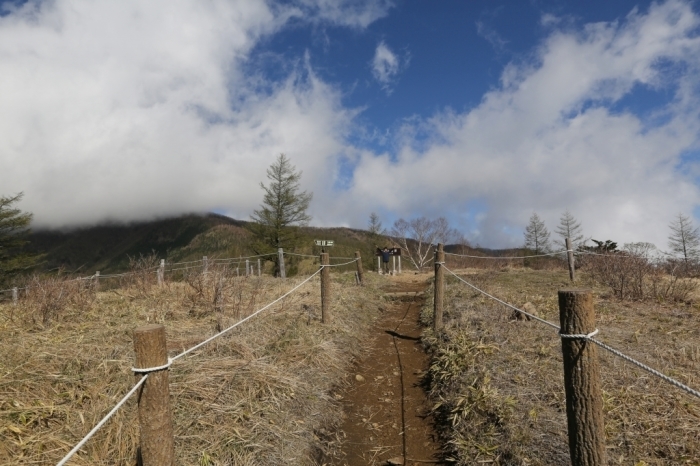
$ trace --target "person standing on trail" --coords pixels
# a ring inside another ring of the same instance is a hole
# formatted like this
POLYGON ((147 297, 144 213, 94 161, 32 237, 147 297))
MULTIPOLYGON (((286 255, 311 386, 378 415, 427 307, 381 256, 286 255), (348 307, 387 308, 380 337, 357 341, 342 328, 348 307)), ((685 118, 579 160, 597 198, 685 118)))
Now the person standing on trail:
POLYGON ((382 256, 383 268, 385 274, 389 274, 389 263, 390 253, 388 247, 385 246, 383 250, 381 252, 382 256))

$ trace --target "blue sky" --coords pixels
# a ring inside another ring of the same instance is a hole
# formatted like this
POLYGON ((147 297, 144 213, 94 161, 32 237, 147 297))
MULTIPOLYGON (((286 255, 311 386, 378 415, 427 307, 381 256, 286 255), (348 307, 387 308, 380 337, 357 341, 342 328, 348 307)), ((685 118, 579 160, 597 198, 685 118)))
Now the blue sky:
POLYGON ((253 0, 168 0, 97 3, 74 0, 0 3, 0 195, 24 191, 23 209, 34 212, 36 227, 71 227, 107 221, 141 220, 193 211, 218 211, 245 220, 261 201, 266 167, 283 151, 304 174, 302 184, 316 195, 310 209, 316 225, 366 226, 370 211, 379 213, 386 227, 399 218, 443 215, 472 242, 489 247, 518 247, 530 215, 536 211, 553 231, 566 208, 582 223, 585 235, 623 242, 650 241, 665 249, 669 223, 677 213, 697 214, 699 203, 698 145, 700 141, 700 8, 697 2, 680 0, 657 2, 535 0, 531 1, 253 0))

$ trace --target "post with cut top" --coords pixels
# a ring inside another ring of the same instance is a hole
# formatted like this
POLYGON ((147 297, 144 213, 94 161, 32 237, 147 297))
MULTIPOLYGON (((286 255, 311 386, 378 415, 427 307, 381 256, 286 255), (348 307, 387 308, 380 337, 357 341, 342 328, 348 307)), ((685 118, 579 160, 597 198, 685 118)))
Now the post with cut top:
POLYGON ((95 291, 99 291, 99 287, 100 271, 96 271, 94 277, 94 285, 95 291))
POLYGON ((257 263, 258 277, 262 276, 261 275, 261 259, 259 258, 257 259, 257 263))
POLYGON ((572 464, 576 466, 601 466, 606 464, 605 445, 605 437, 599 364, 596 345, 584 337, 595 331, 595 317, 592 294, 589 290, 560 290, 558 294, 563 357, 569 449, 572 464))
POLYGON ((355 257, 357 269, 357 273, 358 279, 360 285, 363 286, 363 268, 361 256, 360 251, 356 251, 355 253, 355 257))
MULTIPOLYGON (((136 372, 137 380, 147 375, 148 379, 140 388, 137 394, 140 431, 139 464, 146 466, 175 466, 173 426, 169 395, 169 386, 168 367, 143 373, 136 372)), ((134 347, 136 358, 135 369, 159 368, 168 364, 168 360, 165 331, 165 326, 157 324, 152 324, 136 328, 133 333, 134 347)))
POLYGON ((279 270, 279 274, 280 278, 286 278, 285 268, 284 259, 283 248, 279 248, 278 250, 279 270))
POLYGON ((203 261, 203 273, 206 274, 208 273, 208 258, 207 256, 203 256, 202 263, 203 261))
POLYGON ((165 260, 161 259, 159 268, 157 273, 158 285, 162 287, 164 280, 164 274, 165 260))
POLYGON ((322 323, 331 323, 331 314, 330 310, 331 298, 330 269, 328 266, 330 264, 329 253, 321 253, 320 260, 322 268, 321 273, 321 297, 322 323))
POLYGON ((437 332, 443 329, 443 308, 444 286, 444 272, 443 268, 444 262, 444 257, 443 244, 439 243, 436 247, 434 264, 435 270, 434 293, 434 330, 437 332))
POLYGON ((12 297, 13 305, 15 305, 16 306, 18 302, 18 288, 16 287, 15 286, 12 290, 12 297))
POLYGON ((250 274, 250 266, 249 259, 246 259, 245 264, 245 268, 246 272, 245 274, 247 278, 250 274))
POLYGON ((567 252, 568 267, 569 269, 570 281, 573 282, 575 281, 575 266, 571 240, 567 237, 565 241, 567 252))

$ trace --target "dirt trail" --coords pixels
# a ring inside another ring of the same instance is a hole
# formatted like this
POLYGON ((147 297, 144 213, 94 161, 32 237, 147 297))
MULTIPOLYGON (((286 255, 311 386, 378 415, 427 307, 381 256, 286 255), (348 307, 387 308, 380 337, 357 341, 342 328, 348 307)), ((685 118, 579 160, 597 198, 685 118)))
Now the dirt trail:
POLYGON ((343 446, 343 458, 331 464, 349 466, 395 464, 415 465, 438 464, 438 447, 428 413, 429 407, 424 390, 420 385, 422 372, 427 368, 428 359, 420 344, 419 312, 424 300, 423 293, 427 286, 427 275, 402 275, 391 279, 393 283, 385 290, 391 298, 384 307, 382 316, 377 322, 367 343, 369 351, 367 357, 358 363, 352 375, 348 389, 341 393, 346 417, 342 426, 343 446))

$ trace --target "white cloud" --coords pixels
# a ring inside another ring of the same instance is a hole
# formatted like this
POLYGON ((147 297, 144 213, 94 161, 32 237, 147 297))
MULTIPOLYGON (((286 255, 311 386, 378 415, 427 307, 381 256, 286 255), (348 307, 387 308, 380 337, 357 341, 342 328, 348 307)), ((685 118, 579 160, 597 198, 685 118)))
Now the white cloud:
POLYGON ((397 156, 360 154, 353 185, 346 195, 355 205, 364 206, 377 199, 399 215, 452 213, 457 218, 470 203, 480 202, 486 210, 473 241, 489 246, 522 245, 521 232, 533 210, 539 213, 553 231, 562 212, 568 208, 583 224, 587 234, 620 242, 649 241, 665 248, 670 218, 679 211, 689 213, 700 203, 700 191, 688 172, 678 170, 683 153, 699 148, 698 90, 700 41, 695 32, 700 20, 687 3, 673 0, 661 5, 653 5, 647 14, 633 12, 621 23, 596 23, 577 31, 554 31, 538 50, 536 62, 509 65, 503 74, 501 87, 486 94, 479 106, 465 113, 442 113, 419 125, 410 124, 397 156), (634 90, 636 85, 654 88, 666 86, 677 91, 675 100, 659 111, 663 116, 659 125, 628 112, 611 110, 611 105, 634 90), (418 150, 411 135, 415 131, 432 136, 418 150))
MULTIPOLYGON (((613 23, 598 23, 577 29, 552 27, 531 62, 510 64, 502 73, 500 86, 486 94, 478 106, 462 113, 443 111, 428 119, 411 118, 395 140, 396 154, 375 154, 346 143, 355 128, 355 110, 343 108, 340 91, 316 77, 307 62, 296 66, 285 81, 261 85, 244 72, 246 61, 257 43, 283 28, 292 19, 362 28, 388 12, 389 2, 362 3, 301 0, 280 6, 266 1, 125 0, 112 4, 73 0, 33 1, 0 20, 0 194, 26 192, 20 208, 33 212, 38 227, 85 224, 108 219, 125 220, 216 209, 244 219, 260 204, 265 170, 280 151, 288 154, 303 173, 304 188, 316 192, 312 208, 317 224, 365 225, 370 211, 410 215, 468 217, 476 222, 463 225, 475 241, 491 247, 522 244, 522 230, 534 210, 554 229, 560 214, 568 208, 596 239, 651 241, 664 248, 670 219, 677 212, 690 213, 700 202, 697 159, 682 160, 687 151, 698 151, 700 130, 700 41, 696 33, 700 20, 686 1, 672 0, 613 23), (612 107, 639 87, 672 90, 674 100, 646 117, 612 107), (341 165, 355 169, 347 190, 337 191, 341 165), (479 212, 465 212, 476 204, 479 212)), ((406 64, 382 42, 371 65, 379 81, 388 89, 406 64)))
POLYGON ((281 151, 290 155, 313 190, 334 168, 333 157, 338 151, 353 114, 340 106, 337 93, 300 64, 285 82, 268 85, 265 94, 256 91, 258 83, 244 75, 243 64, 259 39, 279 31, 292 16, 305 21, 340 21, 340 25, 362 26, 380 15, 386 2, 367 2, 363 8, 325 1, 303 1, 284 7, 261 0, 217 1, 166 0, 143 2, 135 0, 106 3, 71 0, 30 2, 0 19, 0 145, 2 194, 26 192, 21 208, 34 213, 36 227, 87 224, 105 220, 136 220, 191 211, 221 210, 245 219, 261 200, 259 182, 265 180, 265 169, 281 151))
POLYGON ((382 41, 376 46, 375 54, 371 62, 373 75, 380 83, 384 89, 390 91, 390 86, 401 69, 402 67, 401 59, 382 41))

